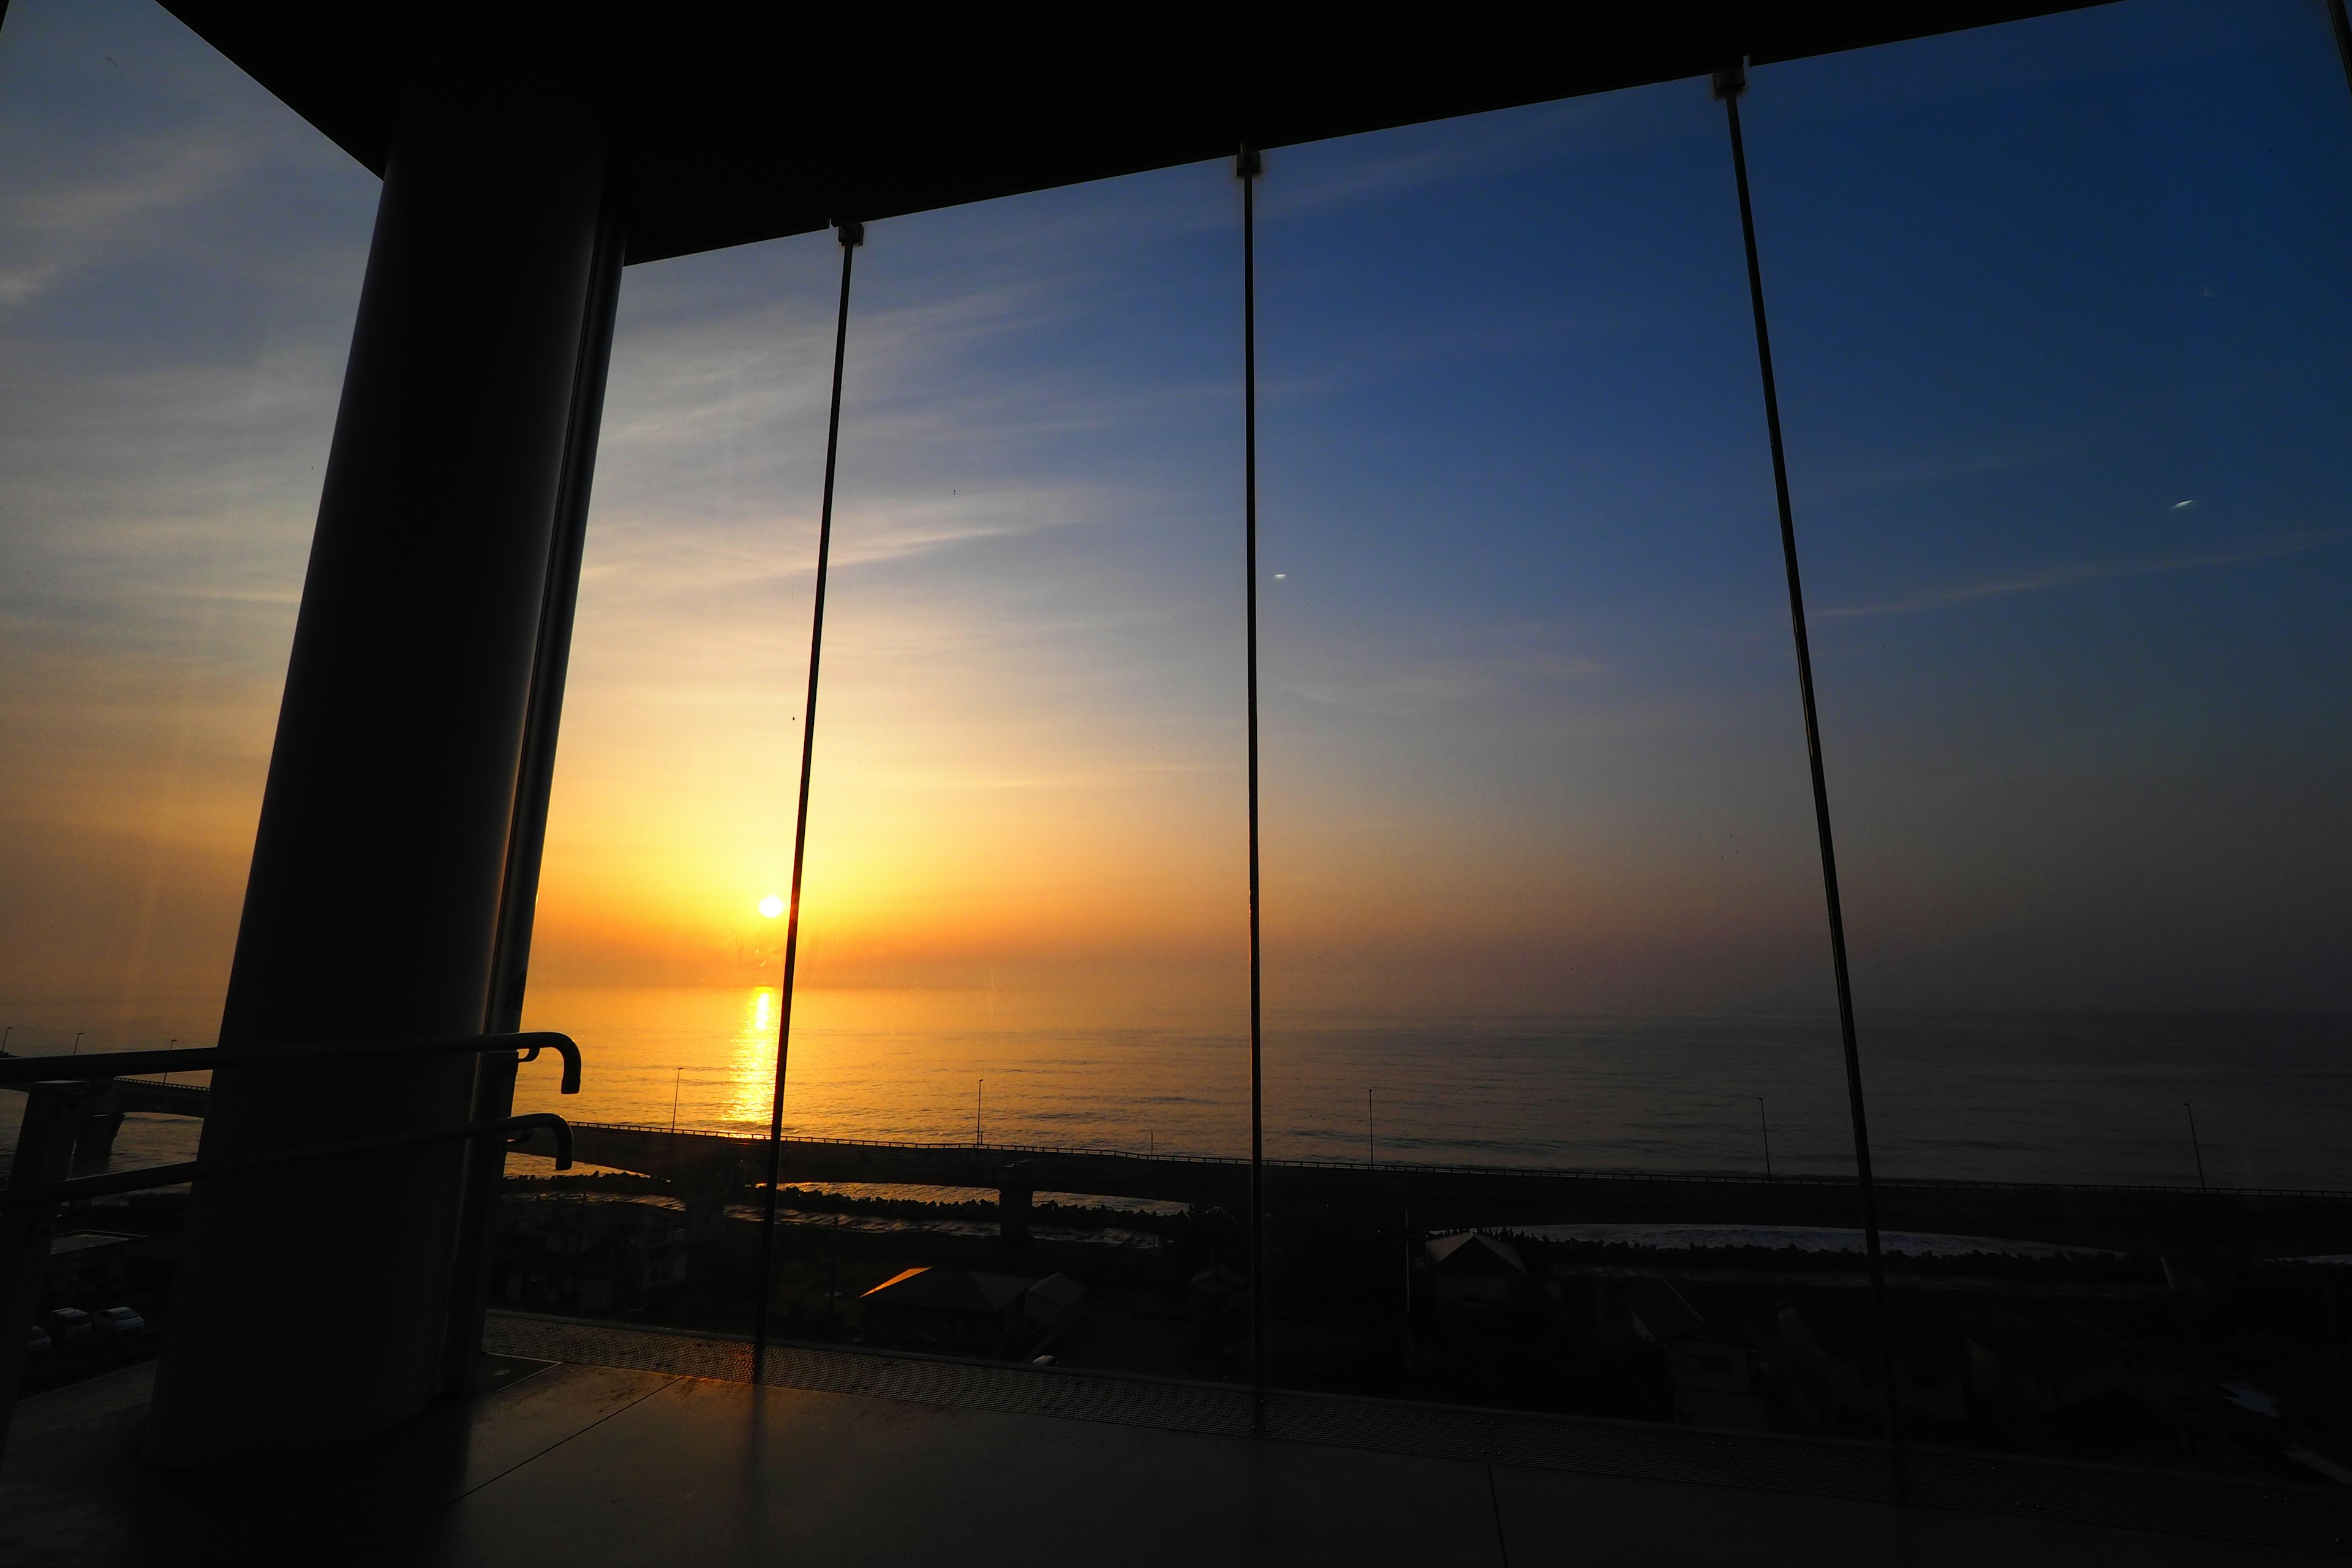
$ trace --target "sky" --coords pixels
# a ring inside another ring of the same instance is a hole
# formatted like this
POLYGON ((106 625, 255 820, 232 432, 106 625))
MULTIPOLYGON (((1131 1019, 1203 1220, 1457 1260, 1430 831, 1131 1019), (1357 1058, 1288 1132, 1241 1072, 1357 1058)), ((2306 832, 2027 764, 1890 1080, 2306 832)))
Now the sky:
MULTIPOLYGON (((1755 71, 1743 106, 1860 1005, 1864 1007, 2345 1007, 2352 841, 2341 805, 2351 779, 2352 100, 2315 4, 2133 0, 2091 12, 1755 71)), ((1268 1005, 1423 1014, 1826 1008, 1827 944, 1764 420, 1722 107, 1688 81, 1269 153, 1258 227, 1265 877, 1268 1005)), ((806 977, 819 987, 1098 987, 1233 1010, 1244 986, 1239 196, 1221 163, 872 224, 857 262, 807 879, 806 977)), ((16 0, 0 47, 0 1013, 32 1037, 205 1035, 215 1023, 376 193, 370 175, 149 4, 16 0)), ((756 905, 787 884, 836 265, 825 235, 635 267, 625 279, 533 962, 543 984, 742 984, 773 977, 779 929, 756 905)))

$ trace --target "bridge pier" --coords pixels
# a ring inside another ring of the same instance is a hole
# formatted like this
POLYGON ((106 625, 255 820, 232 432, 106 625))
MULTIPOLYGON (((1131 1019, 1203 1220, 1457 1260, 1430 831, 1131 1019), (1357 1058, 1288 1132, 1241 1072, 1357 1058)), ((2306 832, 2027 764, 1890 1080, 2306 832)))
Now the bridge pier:
POLYGON ((727 1204, 748 1179, 744 1164, 733 1150, 722 1146, 716 1153, 682 1162, 666 1173, 670 1187, 683 1202, 688 1232, 697 1239, 707 1240, 725 1231, 727 1204))
POLYGON ((102 1174, 109 1169, 115 1142, 124 1120, 125 1111, 115 1105, 111 1089, 90 1099, 78 1119, 69 1173, 74 1176, 102 1174))

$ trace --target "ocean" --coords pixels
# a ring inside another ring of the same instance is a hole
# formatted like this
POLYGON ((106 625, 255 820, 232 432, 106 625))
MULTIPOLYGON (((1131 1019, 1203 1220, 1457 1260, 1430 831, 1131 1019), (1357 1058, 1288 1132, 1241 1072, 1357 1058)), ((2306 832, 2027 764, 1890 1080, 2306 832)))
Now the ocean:
MULTIPOLYGON (((1787 1174, 1845 1174, 1853 1162, 1846 1084, 1833 1016, 1598 1016, 1445 1019, 1274 1012, 1265 1026, 1265 1140, 1270 1157, 1737 1172, 1773 1169, 1787 1174)), ((2352 1188, 2352 1015, 2080 1013, 1885 1015, 1861 1020, 1864 1068, 1874 1152, 1885 1175, 2195 1184, 2199 1153, 2214 1185, 2352 1188)), ((932 991, 811 991, 798 1000, 784 1102, 788 1132, 858 1138, 1046 1144, 1239 1156, 1248 1149, 1247 1017, 1239 1008, 1168 995, 932 991)), ((766 1125, 776 1028, 775 991, 582 989, 534 993, 525 1023, 574 1034, 591 1064, 582 1097, 564 1103, 546 1071, 526 1071, 524 1105, 593 1120, 760 1132, 766 1125)))
MULTIPOLYGON (((1853 1160, 1845 1082, 1833 1017, 1744 1014, 1446 1018, 1272 1013, 1265 1031, 1265 1142, 1271 1157, 1752 1173, 1790 1174, 1844 1174, 1853 1160)), ((2239 1186, 2352 1189, 2352 1014, 2083 1012, 1865 1015, 1860 1030, 1873 1148, 1882 1175, 1991 1180, 2194 1184, 2239 1186)), ((1223 997, 991 990, 812 990, 798 998, 784 1121, 792 1133, 886 1140, 971 1141, 1239 1156, 1249 1144, 1246 1015, 1223 997)), ((517 1106, 580 1119, 760 1134, 768 1120, 779 996, 773 987, 534 989, 524 1023, 573 1034, 587 1059, 583 1094, 561 1098, 546 1062, 525 1068, 517 1106)), ((194 1129, 180 1119, 136 1117, 121 1135, 118 1163, 188 1157, 194 1129)), ((0 1099, 0 1152, 14 1141, 16 1100, 0 1099)), ((148 1043, 109 1034, 97 1049, 148 1043)))

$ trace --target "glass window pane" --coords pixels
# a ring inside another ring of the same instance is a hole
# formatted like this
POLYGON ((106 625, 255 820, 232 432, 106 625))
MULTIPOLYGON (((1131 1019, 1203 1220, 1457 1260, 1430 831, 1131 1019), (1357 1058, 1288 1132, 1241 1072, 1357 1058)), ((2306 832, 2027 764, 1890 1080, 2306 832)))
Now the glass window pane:
MULTIPOLYGON (((856 261, 785 1131, 795 1140, 871 1140, 853 1180, 801 1143, 787 1151, 774 1331, 1183 1373, 1189 1336, 1164 1315, 1171 1272, 1222 1225, 1129 1174, 1096 1192, 1061 1193, 1022 1168, 1038 1148, 1237 1156, 1245 1147, 1237 275, 1228 173, 1199 168, 874 225, 856 261), (1030 1285, 1060 1273, 1085 1287, 1084 1328, 947 1331, 862 1297, 908 1268, 1030 1285)), ((821 236, 632 271, 627 283, 556 796, 529 1021, 578 1033, 593 1061, 586 1117, 728 1135, 742 1164, 705 1194, 725 1223, 694 1246, 692 1281, 634 1309, 737 1331, 751 1319, 752 1206, 769 1114, 782 948, 791 850, 839 250, 821 236)), ((695 1204, 688 1179, 604 1183, 632 1201, 695 1204)))
POLYGON ((1782 1218, 1765 1177, 1767 1131, 1775 1173, 1849 1179, 1853 1165, 1770 472, 1723 112, 1699 80, 1270 154, 1260 247, 1265 401, 1268 1153, 1356 1166, 1274 1173, 1274 1374, 1279 1382, 1661 1420, 1761 1426, 1771 1417, 1761 1322, 1686 1266, 1685 1248, 1706 1238, 1731 1269, 1754 1262, 1755 1225, 1782 1218), (1467 1184, 1437 1169, 1468 1165, 1527 1173, 1467 1184), (1703 1330, 1710 1369, 1676 1370, 1703 1330), (1629 1188, 1614 1174, 1678 1178, 1629 1188))
POLYGON ((1899 1266, 1896 1383, 1923 1438, 2315 1483, 2325 1474, 2289 1451, 2345 1452, 2324 1394, 2337 1344, 2322 1274, 2261 1258, 2336 1250, 2297 1207, 2201 1197, 2199 1188, 2346 1187, 2348 833, 2352 455, 2342 420, 2352 349, 2352 102, 2319 6, 2135 1, 2044 20, 1757 71, 1748 104, 1759 217, 1786 409, 1880 1170, 1895 1177, 2121 1184, 2126 1192, 1895 1191, 1891 1225, 1997 1238, 1969 1260, 1899 1266), (2106 1370, 2032 1393, 2021 1368, 2067 1345, 2106 1370), (2025 1242, 2104 1248, 2108 1256, 2035 1257, 2025 1242), (2267 1415, 2230 1391, 2242 1383, 2290 1412, 2267 1415), (2008 1299, 1961 1310, 1968 1278, 2008 1299), (2118 1368, 2126 1351, 2179 1383, 2118 1368))
POLYGON ((2347 711, 2346 518, 2352 450, 2340 437, 2352 237, 2352 139, 2340 73, 2304 7, 2137 4, 1760 72, 1749 102, 1759 207, 1808 563, 1834 799, 1845 841, 1858 992, 1875 1022, 1879 1138, 1895 1172, 2070 1180, 2194 1181, 2180 1101, 2210 1084, 2213 1174, 2242 1185, 2346 1185, 2352 1173, 2331 1130, 2352 1079, 2305 1076, 2332 1026, 2280 1014, 2345 1005, 2347 711), (1919 1010, 2000 1011, 2001 1026, 1922 1022, 1919 1010))
MULTIPOLYGON (((0 133, 11 150, 0 169, 0 729, 9 737, 0 805, 0 1017, 11 1053, 211 1046, 216 1034, 296 610, 378 189, 375 179, 155 5, 23 0, 0 35, 0 133)), ((191 1156, 196 1122, 134 1111, 115 1145, 129 1164, 191 1156)), ((18 1116, 0 1102, 0 1152, 13 1145, 18 1116)))
MULTIPOLYGON (((0 1050, 26 1057, 215 1045, 299 598, 378 190, 376 180, 157 6, 105 0, 17 0, 0 36, 0 1050)), ((50 1246, 68 1263, 27 1282, 33 1312, 111 1313, 100 1336, 60 1334, 22 1371, 27 1394, 152 1354, 171 1322, 171 1285, 190 1194, 184 1185, 99 1199, 64 1213, 50 1246)), ((205 1073, 182 1073, 158 1089, 118 1089, 120 1114, 89 1119, 78 1131, 77 1166, 128 1170, 194 1158, 205 1073)), ((0 1170, 16 1152, 26 1097, 0 1091, 0 1170)))

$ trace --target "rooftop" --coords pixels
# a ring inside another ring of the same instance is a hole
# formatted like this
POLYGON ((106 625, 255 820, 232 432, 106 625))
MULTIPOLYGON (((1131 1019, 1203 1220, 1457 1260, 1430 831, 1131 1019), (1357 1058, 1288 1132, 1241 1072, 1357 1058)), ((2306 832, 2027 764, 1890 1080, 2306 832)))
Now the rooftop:
POLYGON ((1475 1230, 1430 1240, 1425 1250, 1433 1267, 1445 1273, 1502 1273, 1524 1275, 1528 1270, 1517 1249, 1507 1243, 1475 1230))
POLYGON ((998 1312, 1023 1296, 1032 1283, 1028 1278, 950 1267, 919 1266, 908 1268, 864 1293, 866 1300, 886 1299, 891 1305, 942 1311, 989 1313, 998 1312))
POLYGON ((2003 1310, 1983 1312, 1969 1323, 1966 1336, 2009 1363, 2044 1378, 2063 1378, 2123 1356, 2126 1347, 2097 1331, 2063 1320, 2032 1323, 2003 1310))

